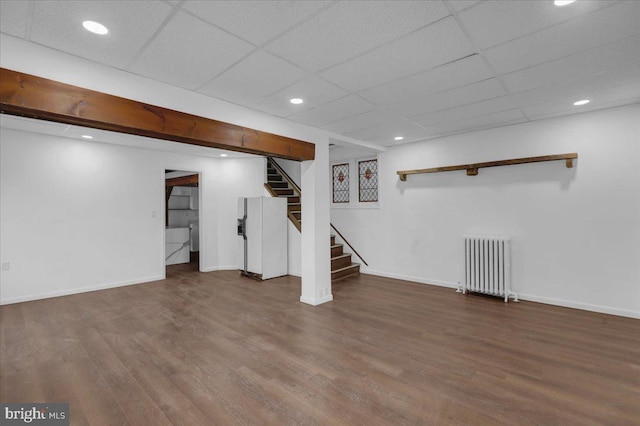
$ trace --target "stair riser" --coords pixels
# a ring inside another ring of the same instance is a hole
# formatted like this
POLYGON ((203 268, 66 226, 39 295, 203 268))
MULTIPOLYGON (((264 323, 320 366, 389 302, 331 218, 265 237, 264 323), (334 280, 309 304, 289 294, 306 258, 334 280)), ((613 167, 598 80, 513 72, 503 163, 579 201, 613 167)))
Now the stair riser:
POLYGON ((333 245, 335 245, 335 236, 331 236, 330 240, 330 244, 333 245))
POLYGON ((299 222, 301 219, 301 213, 292 213, 292 214, 299 222))
POLYGON ((271 181, 267 183, 273 188, 276 189, 288 189, 288 184, 285 182, 271 181))
POLYGON ((288 204, 300 204, 300 197, 298 196, 294 196, 292 197, 288 197, 288 204))
POLYGON ((267 177, 267 181, 283 181, 283 177, 281 175, 273 174, 268 174, 267 177))
POLYGON ((331 269, 332 271, 349 265, 352 263, 351 256, 346 256, 348 257, 340 258, 335 260, 331 260, 331 269))
POLYGON ((290 203, 288 205, 288 211, 301 211, 301 206, 300 204, 290 203))
POLYGON ((334 273, 331 274, 331 279, 334 280, 348 277, 352 276, 356 276, 359 275, 359 266, 350 269, 334 273))
POLYGON ((331 257, 334 257, 339 256, 343 254, 343 246, 339 246, 337 247, 331 248, 331 257))
POLYGON ((294 195, 294 191, 291 189, 274 189, 275 193, 279 195, 279 196, 288 195, 294 195))

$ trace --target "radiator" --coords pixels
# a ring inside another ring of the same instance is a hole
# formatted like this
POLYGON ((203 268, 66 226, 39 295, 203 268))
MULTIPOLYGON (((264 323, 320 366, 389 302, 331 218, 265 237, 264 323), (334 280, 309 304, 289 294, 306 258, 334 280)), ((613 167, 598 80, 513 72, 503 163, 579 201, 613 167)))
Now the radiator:
POLYGON ((464 284, 462 288, 462 293, 473 292, 502 297, 506 303, 510 298, 518 302, 517 295, 511 291, 511 285, 510 278, 511 274, 510 247, 510 241, 508 237, 490 236, 464 236, 464 284))

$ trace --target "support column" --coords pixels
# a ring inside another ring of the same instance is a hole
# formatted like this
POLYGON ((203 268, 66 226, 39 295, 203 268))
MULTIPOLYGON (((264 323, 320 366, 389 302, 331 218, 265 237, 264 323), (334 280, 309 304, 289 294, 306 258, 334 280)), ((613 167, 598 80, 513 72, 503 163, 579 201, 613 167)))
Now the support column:
POLYGON ((301 165, 302 213, 301 253, 302 281, 300 301, 314 306, 333 300, 331 289, 330 246, 330 216, 329 153, 328 140, 315 143, 315 159, 311 161, 304 161, 301 165))

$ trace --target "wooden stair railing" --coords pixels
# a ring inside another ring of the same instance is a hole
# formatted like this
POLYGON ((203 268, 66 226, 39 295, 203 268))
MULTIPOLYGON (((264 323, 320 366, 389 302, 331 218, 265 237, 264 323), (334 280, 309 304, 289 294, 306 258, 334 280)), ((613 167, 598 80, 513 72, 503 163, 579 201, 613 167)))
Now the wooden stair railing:
MULTIPOLYGON (((274 197, 287 197, 288 205, 287 213, 290 220, 301 233, 302 210, 301 207, 301 189, 279 165, 272 158, 267 157, 267 181, 264 185, 266 190, 274 197)), ((351 261, 352 254, 343 252, 343 244, 336 243, 334 235, 331 235, 330 245, 331 255, 331 275, 332 281, 356 275, 360 273, 360 265, 351 261)), ((331 226, 358 257, 368 266, 364 260, 335 227, 331 223, 331 226)))

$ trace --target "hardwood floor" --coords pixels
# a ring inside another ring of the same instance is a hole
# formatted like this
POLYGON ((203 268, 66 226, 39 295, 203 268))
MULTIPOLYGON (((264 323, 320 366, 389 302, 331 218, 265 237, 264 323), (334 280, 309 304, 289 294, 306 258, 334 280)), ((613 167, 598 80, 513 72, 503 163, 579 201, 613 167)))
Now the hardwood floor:
POLYGON ((192 425, 272 424, 415 425, 422 424, 589 425, 640 425, 640 321, 526 302, 516 304, 479 296, 463 296, 450 289, 364 275, 333 284, 334 301, 314 308, 299 302, 299 279, 288 276, 261 283, 240 276, 235 270, 199 274, 191 265, 171 267, 164 281, 0 307, 0 401, 5 402, 70 402, 71 424, 192 425))

